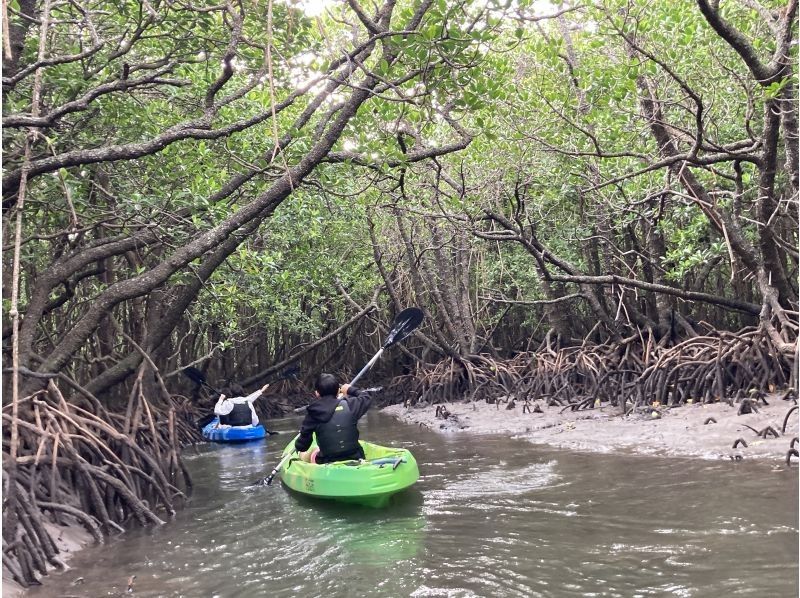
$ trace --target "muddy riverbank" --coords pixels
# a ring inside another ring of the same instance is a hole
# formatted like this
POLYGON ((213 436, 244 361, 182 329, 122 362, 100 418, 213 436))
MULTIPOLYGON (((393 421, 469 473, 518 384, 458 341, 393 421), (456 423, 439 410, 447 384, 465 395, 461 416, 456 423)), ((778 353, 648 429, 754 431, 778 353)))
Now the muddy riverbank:
POLYGON ((421 479, 409 490, 396 496, 387 509, 365 509, 298 496, 280 484, 258 488, 246 487, 274 467, 286 442, 297 432, 299 417, 271 421, 268 426, 282 435, 249 445, 205 445, 184 457, 196 486, 191 499, 166 526, 133 529, 101 546, 90 546, 74 555, 67 573, 53 573, 41 587, 28 590, 26 598, 129 596, 140 598, 173 598, 202 596, 286 598, 324 596, 328 598, 430 596, 483 596, 559 598, 653 596, 728 597, 797 596, 797 470, 759 460, 731 461, 602 454, 551 449, 500 435, 442 434, 371 411, 358 425, 364 439, 411 449, 419 464, 421 479))
MULTIPOLYGON (((574 412, 559 406, 549 407, 542 402, 530 404, 530 411, 520 402, 509 409, 507 403, 488 404, 484 401, 448 403, 444 405, 448 415, 442 416, 440 406, 408 407, 398 404, 386 408, 381 411, 409 424, 447 436, 468 435, 472 441, 476 435, 501 435, 540 445, 545 445, 587 453, 619 453, 750 461, 755 459, 773 461, 777 469, 783 470, 792 439, 798 435, 798 410, 789 415, 785 433, 783 429, 784 419, 795 403, 781 400, 781 394, 767 396, 768 405, 758 405, 758 412, 738 415, 739 406, 724 403, 686 405, 678 408, 656 408, 657 417, 652 417, 652 410, 626 416, 621 415, 618 408, 607 406, 574 412), (775 438, 770 432, 765 439, 755 433, 770 427, 780 435, 775 438), (733 447, 734 442, 741 438, 748 445, 733 447)), ((91 542, 90 536, 78 527, 53 530, 62 559, 67 560, 74 551, 91 542)), ((3 575, 2 596, 20 596, 28 594, 3 575)), ((79 583, 77 574, 69 582, 79 583)), ((290 422, 287 427, 293 429, 297 422, 290 422)), ((271 462, 268 458, 261 467, 265 468, 271 462)), ((49 576, 42 581, 48 585, 51 581, 49 576)), ((792 467, 796 467, 797 459, 792 459, 792 467)))
MULTIPOLYGON (((91 535, 81 527, 75 524, 71 525, 58 525, 45 521, 45 527, 51 535, 58 551, 59 558, 64 564, 67 571, 70 567, 70 561, 73 555, 85 547, 93 544, 91 535)), ((0 587, 0 594, 4 598, 19 598, 26 595, 26 591, 9 576, 3 567, 2 585, 0 587)), ((42 577, 42 583, 47 583, 49 576, 42 577)), ((58 569, 52 568, 51 573, 58 569)))
POLYGON ((738 415, 739 405, 722 402, 710 404, 694 404, 673 408, 660 407, 634 414, 622 415, 617 407, 605 406, 588 410, 574 411, 558 406, 548 406, 541 402, 530 404, 530 411, 519 401, 511 409, 507 403, 488 404, 484 401, 447 403, 445 407, 447 415, 437 414, 437 405, 407 407, 397 404, 382 410, 406 423, 420 425, 445 434, 495 434, 510 435, 533 443, 574 450, 605 453, 616 452, 671 456, 685 456, 712 459, 769 459, 785 462, 792 439, 798 435, 798 410, 789 415, 785 433, 781 432, 784 419, 794 403, 780 399, 782 395, 774 394, 766 397, 768 405, 759 404, 756 412, 738 415), (777 438, 769 431, 765 438, 756 434, 770 427, 778 434, 777 438), (740 442, 734 449, 734 442, 743 439, 746 446, 740 442))

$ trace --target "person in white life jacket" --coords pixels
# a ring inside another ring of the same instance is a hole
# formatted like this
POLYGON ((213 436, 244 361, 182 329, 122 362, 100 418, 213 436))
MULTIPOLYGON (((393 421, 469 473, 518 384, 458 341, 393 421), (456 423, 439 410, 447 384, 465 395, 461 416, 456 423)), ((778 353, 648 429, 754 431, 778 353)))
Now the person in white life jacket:
POLYGON ((270 384, 266 384, 259 389, 249 395, 243 396, 245 392, 244 388, 237 384, 232 384, 230 389, 225 388, 219 398, 214 408, 214 414, 218 416, 220 425, 235 426, 255 426, 259 424, 259 420, 254 407, 253 402, 259 398, 266 390, 270 384), (229 398, 228 394, 236 395, 229 398))
POLYGON ((332 374, 322 373, 317 380, 315 394, 317 399, 307 407, 306 415, 301 425, 300 433, 295 443, 295 448, 301 455, 301 459, 314 463, 321 464, 338 461, 364 459, 364 453, 359 441, 358 420, 367 412, 371 405, 371 398, 348 384, 340 386, 332 374), (315 434, 318 447, 315 451, 309 451, 315 434))

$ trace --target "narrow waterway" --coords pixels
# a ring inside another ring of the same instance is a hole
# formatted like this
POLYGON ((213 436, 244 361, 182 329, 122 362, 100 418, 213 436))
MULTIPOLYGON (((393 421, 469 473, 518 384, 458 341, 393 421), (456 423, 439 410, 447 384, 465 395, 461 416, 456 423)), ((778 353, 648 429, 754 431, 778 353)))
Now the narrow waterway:
POLYGON ((376 413, 369 415, 361 426, 363 438, 412 450, 420 464, 421 478, 413 490, 397 496, 390 507, 379 511, 311 500, 290 493, 280 485, 252 489, 245 486, 269 472, 300 420, 278 420, 270 427, 287 432, 263 442, 238 446, 205 445, 187 459, 196 490, 188 507, 161 529, 129 532, 120 539, 81 551, 70 562, 72 570, 51 576, 46 586, 29 592, 29 596, 252 597, 260 596, 341 597, 369 596, 532 597, 608 596, 793 597, 798 595, 798 472, 768 463, 709 461, 573 453, 542 448, 504 437, 441 436, 376 413), (126 593, 126 581, 136 574, 133 594, 126 593))

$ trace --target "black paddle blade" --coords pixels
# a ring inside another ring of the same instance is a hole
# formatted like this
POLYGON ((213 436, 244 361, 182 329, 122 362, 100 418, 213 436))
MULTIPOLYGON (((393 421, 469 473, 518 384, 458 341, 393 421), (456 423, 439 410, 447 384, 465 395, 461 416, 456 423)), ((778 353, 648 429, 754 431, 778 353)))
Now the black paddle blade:
POLYGON ((299 367, 295 365, 296 366, 291 366, 285 369, 281 374, 280 379, 296 378, 299 371, 299 367))
POLYGON ((190 366, 180 371, 185 375, 194 382, 201 385, 206 382, 205 377, 200 370, 194 367, 190 366))
POLYGON ((384 344, 384 348, 388 347, 404 339, 419 326, 423 319, 424 315, 421 309, 415 307, 411 307, 404 310, 398 314, 384 344))

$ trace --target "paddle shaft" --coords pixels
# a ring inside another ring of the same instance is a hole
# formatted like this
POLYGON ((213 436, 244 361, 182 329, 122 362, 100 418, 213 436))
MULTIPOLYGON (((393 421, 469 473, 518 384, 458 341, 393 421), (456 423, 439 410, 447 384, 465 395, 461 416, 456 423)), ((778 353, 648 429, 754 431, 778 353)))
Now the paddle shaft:
POLYGON ((350 383, 350 386, 355 385, 355 384, 363 374, 367 372, 381 356, 385 348, 381 348, 362 369, 352 380, 350 383))
MULTIPOLYGON (((196 368, 192 367, 184 369, 183 373, 194 382, 206 387, 220 396, 222 392, 209 384, 206 380, 204 375, 196 368)), ((298 369, 296 368, 290 368, 286 370, 277 378, 273 382, 281 381, 297 374, 298 369)))
POLYGON ((272 471, 262 482, 263 484, 268 486, 271 485, 272 481, 277 473, 278 473, 288 459, 289 459, 293 452, 290 452, 285 455, 272 471))
POLYGON ((206 387, 215 393, 219 395, 223 394, 222 393, 221 391, 212 386, 204 380, 200 384, 206 387))
MULTIPOLYGON (((272 481, 277 473, 279 472, 285 463, 291 456, 295 451, 291 451, 283 456, 279 463, 275 467, 269 475, 261 481, 261 485, 271 485, 272 481)), ((292 439, 292 443, 296 441, 299 436, 299 434, 292 439)))
MULTIPOLYGON (((376 387, 371 387, 364 389, 359 389, 361 393, 369 393, 382 391, 384 387, 382 386, 378 386, 376 387)), ((292 409, 294 413, 300 413, 308 409, 309 405, 304 405, 304 406, 292 409)))

